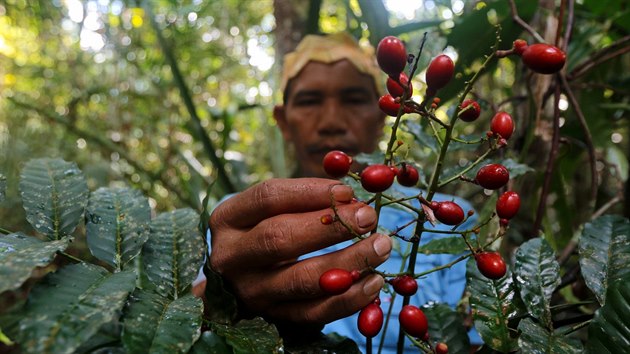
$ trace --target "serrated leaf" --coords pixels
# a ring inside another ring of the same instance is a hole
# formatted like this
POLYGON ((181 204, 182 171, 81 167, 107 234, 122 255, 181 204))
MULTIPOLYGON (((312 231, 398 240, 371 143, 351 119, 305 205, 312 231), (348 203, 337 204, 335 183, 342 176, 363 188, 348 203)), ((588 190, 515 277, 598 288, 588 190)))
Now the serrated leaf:
POLYGON ((300 345, 291 345, 286 347, 286 352, 293 354, 305 354, 324 353, 347 354, 361 354, 356 342, 349 338, 340 335, 336 333, 330 333, 326 335, 322 333, 319 338, 312 340, 300 345))
POLYGON ((55 256, 57 251, 63 251, 68 247, 69 239, 67 237, 60 240, 47 242, 41 241, 33 237, 27 236, 19 233, 0 236, 0 293, 9 290, 14 290, 21 286, 30 276, 34 268, 44 266, 50 263, 55 256))
POLYGON ((545 328, 537 324, 530 318, 526 318, 520 322, 518 328, 521 333, 518 342, 522 353, 561 354, 577 354, 583 352, 583 348, 579 339, 567 337, 561 333, 555 332, 550 332, 545 328))
POLYGON ((186 353, 200 336, 203 310, 203 303, 200 299, 188 294, 175 300, 169 299, 158 294, 137 289, 131 297, 129 306, 125 312, 122 339, 124 345, 128 353, 186 353))
POLYGON ((515 256, 515 265, 514 270, 516 282, 520 294, 526 307, 532 316, 542 321, 548 328, 552 328, 550 307, 551 297, 554 291, 560 283, 560 269, 554 253, 547 241, 542 238, 536 238, 523 243, 517 250, 515 256))
POLYGON ((489 280, 480 273, 473 258, 467 262, 467 267, 466 274, 468 291, 471 293, 470 298, 470 304, 476 328, 486 345, 500 352, 510 352, 517 349, 517 340, 510 335, 514 332, 509 327, 509 320, 513 317, 518 315, 518 310, 516 303, 515 289, 509 269, 505 277, 498 280, 489 280))
POLYGON ((241 320, 234 326, 213 323, 212 328, 219 336, 224 337, 226 341, 233 349, 235 354, 260 354, 279 353, 283 352, 283 344, 275 326, 268 323, 261 318, 258 317, 251 320, 241 320))
POLYGON ((437 238, 430 241, 425 244, 421 245, 418 249, 418 253, 431 254, 461 254, 467 251, 468 248, 465 242, 461 236, 451 237, 437 238))
POLYGON ((619 279, 624 278, 630 274, 630 237, 630 221, 626 218, 614 215, 604 215, 585 225, 579 241, 579 250, 581 271, 587 285, 593 292, 601 305, 605 304, 608 285, 619 279))
POLYGON ((151 217, 148 201, 139 190, 125 189, 100 188, 90 195, 86 217, 86 234, 88 246, 93 255, 118 270, 122 270, 127 263, 139 254, 149 235, 149 225, 151 217))
POLYGON ((588 330, 587 353, 625 353, 630 346, 630 276, 627 275, 612 284, 608 290, 606 297, 605 305, 597 310, 594 318, 589 326, 588 330))
POLYGON ((88 197, 88 187, 83 174, 76 164, 59 159, 53 159, 43 158, 28 161, 21 173, 19 185, 27 220, 37 231, 47 236, 48 239, 57 240, 72 233, 83 217, 88 197))
POLYGON ((81 263, 64 267, 55 273, 50 274, 33 288, 26 305, 24 318, 20 322, 20 330, 17 340, 24 353, 72 353, 95 334, 103 324, 108 323, 118 316, 129 294, 135 286, 135 272, 128 271, 111 274, 104 269, 94 265, 81 263))
POLYGON ((470 352, 470 342, 466 330, 463 325, 463 320, 461 316, 449 306, 445 304, 437 304, 433 303, 423 307, 422 309, 428 319, 429 327, 429 332, 431 341, 434 345, 440 342, 446 343, 451 353, 466 353, 470 352))
POLYGON ((199 234, 198 224, 199 218, 198 214, 191 209, 179 209, 174 211, 160 214, 152 221, 150 237, 143 247, 143 261, 147 276, 151 283, 155 285, 156 291, 163 296, 174 299, 185 293, 197 275, 203 262, 204 250, 204 244, 199 234))
POLYGON ((210 331, 204 331, 199 339, 193 346, 189 352, 189 354, 232 354, 233 352, 231 348, 225 341, 225 339, 219 336, 215 333, 210 331))

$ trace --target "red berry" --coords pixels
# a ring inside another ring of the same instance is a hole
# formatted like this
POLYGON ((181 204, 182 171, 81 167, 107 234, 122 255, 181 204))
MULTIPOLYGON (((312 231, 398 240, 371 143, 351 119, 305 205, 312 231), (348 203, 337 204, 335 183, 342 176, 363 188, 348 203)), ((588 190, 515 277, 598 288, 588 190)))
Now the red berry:
POLYGON ((356 270, 352 270, 350 273, 353 280, 354 281, 358 280, 360 278, 361 274, 361 272, 360 271, 355 269, 356 270))
MULTIPOLYGON (((389 76, 386 82, 387 91, 394 97, 399 97, 403 96, 405 89, 393 79, 389 76)), ((403 85, 407 85, 409 89, 409 93, 407 97, 408 99, 413 93, 413 89, 412 85, 407 76, 403 71, 399 75, 399 80, 403 85)))
POLYGON ((340 178, 345 176, 349 172, 351 163, 352 163, 352 158, 343 152, 341 151, 335 150, 329 152, 324 156, 323 161, 323 167, 326 173, 330 176, 334 178, 340 178))
POLYGON ((320 217, 320 222, 325 225, 329 225, 333 223, 334 222, 334 218, 333 216, 329 214, 326 214, 320 217))
POLYGON ((380 41, 376 49, 377 61, 381 69, 391 77, 397 77, 405 68, 407 61, 407 53, 404 44, 397 37, 391 36, 387 36, 380 41))
POLYGON ((493 190, 498 189, 504 186, 509 180, 509 172, 505 166, 498 164, 488 164, 479 170, 476 176, 476 182, 485 189, 489 189, 493 190))
POLYGON ((509 219, 507 219, 501 218, 499 221, 500 226, 504 227, 504 228, 508 226, 509 224, 509 219))
POLYGON ((426 72, 426 82, 428 89, 432 91, 436 91, 440 89, 446 85, 450 81, 453 76, 454 72, 454 64, 451 58, 446 55, 442 54, 433 59, 429 65, 426 72))
POLYGON ((403 275, 395 278, 390 281, 396 293, 405 296, 412 296, 417 292, 418 286, 417 282, 414 278, 409 275, 403 275))
POLYGON ((320 276, 319 283, 321 290, 330 295, 338 295, 343 293, 348 290, 351 286, 353 282, 353 278, 351 272, 343 269, 334 268, 327 271, 320 276))
POLYGON ((401 326, 405 332, 414 337, 419 338, 424 338, 428 331, 428 322, 426 317, 422 311, 418 307, 411 305, 404 305, 399 314, 399 321, 401 326))
POLYGON ((444 224, 449 225, 456 225, 462 222, 465 218, 463 209, 457 204, 451 201, 444 201, 439 203, 436 210, 434 210, 434 214, 437 219, 444 224))
POLYGON ((505 139, 509 139, 514 131, 514 125, 512 117, 508 113, 504 112, 499 112, 494 115, 491 121, 490 127, 492 132, 493 133, 505 139))
POLYGON ((393 117, 397 117, 400 106, 400 103, 396 102, 394 97, 388 94, 381 97, 380 96, 379 103, 379 107, 382 111, 388 115, 393 117))
POLYGON ((513 49, 514 53, 520 56, 521 55, 522 55, 525 50, 528 46, 527 42, 526 41, 521 39, 518 39, 513 42, 513 49))
POLYGON ((375 164, 367 167, 363 170, 360 177, 361 179, 361 183, 364 189, 369 192, 376 193, 382 192, 389 188, 393 183, 395 177, 395 173, 388 166, 381 164, 375 164))
POLYGON ((439 207, 440 205, 441 204, 435 201, 431 201, 429 207, 434 211, 436 211, 439 207))
POLYGON ((401 185, 410 187, 416 185, 419 179, 419 174, 416 168, 410 165, 405 163, 401 168, 397 170, 396 175, 397 180, 401 185))
POLYGON ((506 273, 507 268, 502 256, 495 252, 482 252, 475 255, 475 260, 478 268, 481 273, 487 278, 495 280, 502 278, 506 273))
POLYGON ((435 348, 435 353, 438 354, 448 354, 448 347, 446 343, 441 342, 437 344, 435 348))
POLYGON ((358 317, 357 324, 360 333, 366 337, 371 338, 377 335, 380 331, 383 324, 383 314, 382 310, 379 305, 373 302, 364 307, 360 312, 358 317))
POLYGON ((538 73, 545 74, 552 74, 561 70, 565 64, 566 58, 566 54, 557 47, 546 44, 539 43, 531 45, 524 49, 522 56, 523 63, 530 69, 538 73))
POLYGON ((511 191, 507 191, 501 195, 498 199, 496 203, 496 211, 498 216, 503 219, 510 219, 514 217, 517 213, 520 207, 520 196, 515 192, 511 191))
POLYGON ((462 121, 471 122, 475 120, 480 116, 481 110, 480 106, 475 100, 471 99, 466 99, 462 102, 459 117, 462 121), (470 106, 471 105, 473 106, 465 110, 466 107, 470 106))

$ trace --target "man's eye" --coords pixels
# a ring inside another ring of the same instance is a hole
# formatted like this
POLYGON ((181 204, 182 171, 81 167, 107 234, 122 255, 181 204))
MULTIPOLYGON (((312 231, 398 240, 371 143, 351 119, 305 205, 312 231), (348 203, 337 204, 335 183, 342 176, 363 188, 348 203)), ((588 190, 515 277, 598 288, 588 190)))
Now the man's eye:
POLYGON ((350 104, 364 104, 370 101, 369 100, 367 97, 363 96, 348 96, 350 97, 346 97, 345 102, 349 103, 350 104))
POLYGON ((302 106, 308 106, 320 104, 320 102, 321 100, 314 98, 304 98, 294 101, 295 105, 302 106))

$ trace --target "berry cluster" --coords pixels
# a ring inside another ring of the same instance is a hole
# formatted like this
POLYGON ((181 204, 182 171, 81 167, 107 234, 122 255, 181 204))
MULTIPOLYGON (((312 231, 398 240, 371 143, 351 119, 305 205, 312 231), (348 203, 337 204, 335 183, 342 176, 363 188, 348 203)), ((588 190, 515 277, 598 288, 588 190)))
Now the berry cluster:
MULTIPOLYGON (((353 158, 341 151, 331 151, 323 158, 323 168, 333 178, 349 176, 359 181, 363 189, 376 195, 368 203, 377 200, 397 181, 402 186, 414 187, 419 183, 419 171, 410 161, 397 161, 396 150, 403 142, 396 139, 396 127, 404 115, 414 113, 431 120, 446 130, 448 140, 457 120, 468 123, 475 122, 481 115, 481 106, 475 99, 463 97, 454 111, 453 117, 449 123, 442 122, 434 115, 440 101, 436 93, 450 83, 456 68, 452 59, 443 53, 432 59, 426 70, 426 88, 424 100, 420 103, 413 100, 414 89, 411 80, 415 66, 408 74, 404 72, 407 64, 412 62, 402 41, 390 35, 381 40, 377 48, 377 61, 381 69, 388 77, 386 83, 388 93, 379 99, 379 107, 386 114, 396 118, 384 163, 367 165, 358 175, 350 171, 353 158)), ((496 52, 494 57, 499 58, 509 55, 519 55, 526 66, 537 73, 550 74, 561 70, 566 60, 564 53, 557 48, 546 44, 528 45, 524 40, 516 40, 510 50, 496 52)), ((466 212, 455 201, 430 201, 420 193, 417 197, 423 207, 416 220, 417 224, 422 225, 428 220, 432 222, 436 220, 445 225, 453 226, 453 230, 473 214, 472 209, 466 212)), ((425 343, 416 342, 425 352, 438 353, 448 353, 448 346, 444 343, 437 343, 433 348, 428 340, 428 321, 422 310, 416 306, 405 304, 399 312, 400 326, 407 335, 425 343)), ((466 237, 471 233, 479 233, 479 225, 471 230, 461 232, 480 273, 491 280, 501 279, 507 273, 507 265, 499 253, 486 250, 478 242, 475 248, 466 237)), ((491 117, 488 133, 477 142, 488 143, 489 148, 486 154, 506 146, 515 129, 514 120, 509 113, 500 110, 491 117)), ((492 163, 480 167, 473 179, 464 176, 464 171, 459 176, 460 180, 475 184, 487 190, 497 190, 505 188, 510 179, 509 170, 502 164, 492 163)), ((361 276, 359 270, 330 269, 320 277, 320 288, 325 294, 336 295, 346 292, 361 276)), ((520 197, 515 191, 507 190, 498 197, 495 214, 499 220, 500 229, 495 239, 504 235, 510 221, 517 213, 520 207, 520 197)), ((378 298, 361 310, 358 319, 358 328, 365 337, 372 338, 379 333, 383 324, 383 312, 378 298)), ((418 290, 417 276, 413 271, 413 265, 409 265, 408 271, 398 274, 381 274, 394 292, 406 298, 414 295, 418 290)), ((323 224, 330 224, 338 220, 338 216, 325 215, 321 220, 323 224)), ((428 195, 432 195, 439 183, 431 178, 428 195)), ((416 248, 420 237, 402 240, 412 242, 416 248)), ((437 164, 433 176, 439 177, 441 164, 437 164)), ((480 159, 466 170, 480 163, 480 159)), ((470 92, 468 87, 463 96, 470 92)), ((441 144, 449 144, 447 139, 441 144)), ((443 160, 443 152, 438 158, 443 160)), ((389 200, 395 199, 388 195, 389 200)))

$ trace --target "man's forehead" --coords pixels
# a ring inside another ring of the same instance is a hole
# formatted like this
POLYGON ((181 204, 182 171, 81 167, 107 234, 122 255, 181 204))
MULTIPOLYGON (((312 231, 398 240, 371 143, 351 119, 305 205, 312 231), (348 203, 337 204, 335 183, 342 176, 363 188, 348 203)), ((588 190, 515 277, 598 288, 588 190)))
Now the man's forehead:
POLYGON ((324 63, 313 61, 307 63, 301 71, 290 81, 295 90, 322 88, 331 89, 364 88, 368 90, 372 90, 376 95, 376 87, 372 76, 361 72, 349 61, 344 59, 333 63, 324 63))

